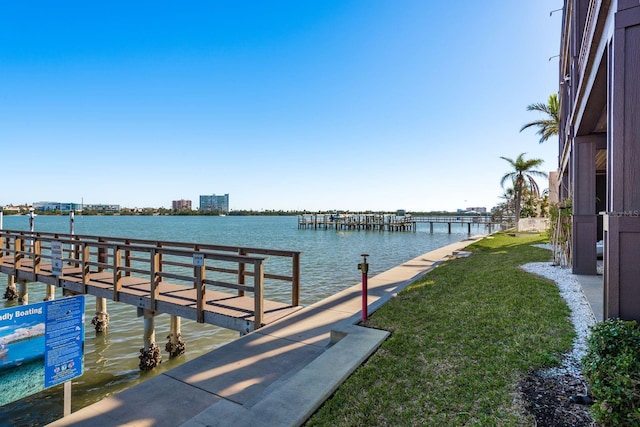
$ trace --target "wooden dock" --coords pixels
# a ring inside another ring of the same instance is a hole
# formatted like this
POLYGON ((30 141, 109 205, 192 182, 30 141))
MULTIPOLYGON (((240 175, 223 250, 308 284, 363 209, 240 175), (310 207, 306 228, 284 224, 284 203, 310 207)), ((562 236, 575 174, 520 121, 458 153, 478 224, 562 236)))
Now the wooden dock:
POLYGON ((415 231, 416 225, 411 216, 400 216, 388 214, 341 214, 319 213, 317 214, 300 215, 298 218, 298 229, 304 229, 308 228, 317 229, 354 230, 400 231, 415 231))
POLYGON ((451 233, 452 224, 466 225, 469 233, 471 233, 471 225, 484 226, 491 232, 492 228, 503 227, 502 223, 493 221, 490 217, 478 215, 470 216, 466 215, 456 216, 418 216, 406 215, 361 213, 355 214, 313 213, 315 214, 298 215, 298 229, 319 229, 389 231, 416 231, 418 223, 430 223, 430 233, 434 233, 434 223, 448 223, 448 232, 451 233))
POLYGON ((490 234, 495 229, 501 228, 505 229, 508 223, 494 220, 489 216, 479 215, 461 215, 459 216, 415 216, 413 218, 416 223, 429 223, 430 227, 430 232, 434 233, 434 224, 442 223, 446 223, 448 227, 448 232, 450 235, 453 224, 459 224, 467 227, 467 232, 471 234, 471 226, 476 225, 477 227, 484 226, 490 234))
POLYGON ((300 309, 300 252, 227 246, 52 233, 0 230, 0 272, 8 275, 19 283, 36 282, 60 288, 71 294, 87 294, 135 306, 141 313, 164 313, 247 333, 279 319, 300 309), (291 290, 290 303, 265 300, 265 283, 288 283, 291 290), (269 257, 287 261, 291 267, 288 274, 269 272, 269 257))

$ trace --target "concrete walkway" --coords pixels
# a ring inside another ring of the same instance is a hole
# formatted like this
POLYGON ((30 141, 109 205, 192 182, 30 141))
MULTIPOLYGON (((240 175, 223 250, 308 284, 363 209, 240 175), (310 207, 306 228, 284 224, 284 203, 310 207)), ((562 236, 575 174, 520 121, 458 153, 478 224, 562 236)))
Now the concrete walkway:
MULTIPOLYGON (((377 349, 388 336, 387 332, 357 326, 361 316, 361 283, 312 305, 284 319, 238 339, 171 370, 80 410, 49 425, 52 426, 194 426, 256 426, 260 425, 297 426, 303 423, 338 387, 343 381, 377 349)), ((369 279, 368 310, 372 313, 400 291, 424 274, 483 236, 475 236, 430 252, 369 279)))
POLYGON ((595 318, 597 322, 603 321, 603 303, 604 299, 603 288, 604 287, 603 280, 603 275, 600 274, 596 275, 575 275, 582 288, 584 294, 590 305, 595 318))
MULTIPOLYGON (((308 307, 280 321, 249 334, 182 365, 54 422, 49 426, 187 426, 192 427, 233 425, 237 427, 263 425, 300 426, 338 387, 343 381, 377 349, 388 336, 387 332, 357 326, 361 317, 361 283, 308 307)), ((368 311, 372 313, 400 291, 442 262, 454 256, 482 236, 476 236, 435 250, 369 279, 368 311)), ((597 320, 602 321, 602 275, 590 276, 576 275, 597 320)))

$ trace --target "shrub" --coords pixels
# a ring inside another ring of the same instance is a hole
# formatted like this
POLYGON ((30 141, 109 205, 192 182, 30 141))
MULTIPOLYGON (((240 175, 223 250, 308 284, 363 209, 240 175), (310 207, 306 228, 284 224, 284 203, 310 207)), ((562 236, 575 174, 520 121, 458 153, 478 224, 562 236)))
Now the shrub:
POLYGON ((624 321, 617 319, 609 319, 592 326, 586 354, 582 361, 584 374, 591 387, 591 391, 595 402, 591 409, 592 416, 596 422, 606 426, 640 426, 640 329, 635 321, 624 321))

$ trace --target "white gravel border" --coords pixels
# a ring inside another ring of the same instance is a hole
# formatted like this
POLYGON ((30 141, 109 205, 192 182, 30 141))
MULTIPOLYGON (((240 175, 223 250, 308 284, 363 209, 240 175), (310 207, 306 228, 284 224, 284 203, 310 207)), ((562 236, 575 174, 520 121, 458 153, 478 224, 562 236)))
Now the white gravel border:
MULTIPOLYGON (((590 327, 596 323, 596 319, 578 281, 568 268, 554 266, 549 262, 528 263, 520 267, 525 271, 542 276, 555 282, 559 289, 561 297, 565 300, 571 311, 570 318, 576 333, 572 351, 566 354, 561 366, 547 370, 548 375, 570 375, 576 377, 582 377, 580 360, 586 354, 587 342, 590 332, 590 327)), ((540 247, 551 249, 550 245, 533 245, 540 247)))

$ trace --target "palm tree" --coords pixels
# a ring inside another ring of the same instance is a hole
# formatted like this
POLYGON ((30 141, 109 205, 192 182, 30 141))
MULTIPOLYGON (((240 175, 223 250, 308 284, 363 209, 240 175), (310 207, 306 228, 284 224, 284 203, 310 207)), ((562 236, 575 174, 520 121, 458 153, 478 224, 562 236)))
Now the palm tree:
POLYGON ((509 187, 509 188, 504 189, 504 193, 499 197, 504 200, 504 201, 497 204, 491 211, 491 219, 495 221, 502 222, 506 219, 511 218, 514 213, 514 206, 513 188, 509 187))
POLYGON ((547 177, 546 173, 537 170, 535 169, 545 161, 541 159, 524 159, 525 153, 521 153, 515 160, 504 157, 499 157, 508 162, 511 166, 513 170, 505 174, 501 179, 500 183, 503 188, 506 181, 513 184, 515 207, 516 227, 519 221, 521 213, 521 204, 523 193, 525 188, 539 196, 539 188, 534 177, 547 177))
POLYGON ((524 125, 520 130, 520 132, 530 127, 537 127, 538 129, 537 134, 541 135, 540 143, 544 142, 550 138, 551 136, 558 135, 559 131, 559 123, 558 100, 556 93, 550 95, 547 104, 541 103, 530 104, 527 108, 527 111, 537 111, 546 114, 546 118, 530 122, 524 125))

